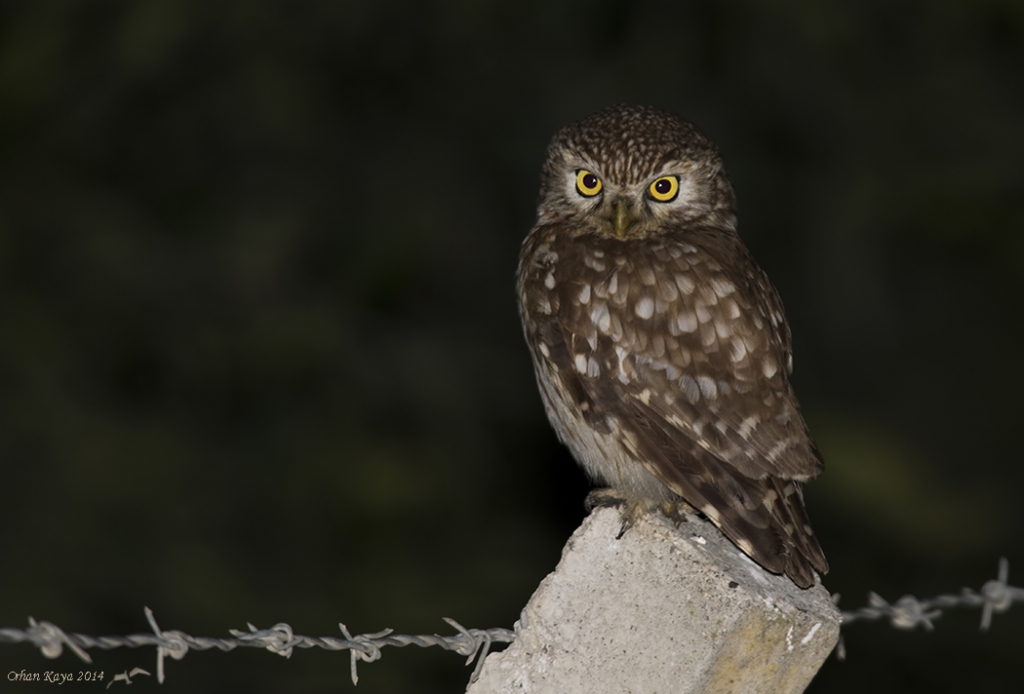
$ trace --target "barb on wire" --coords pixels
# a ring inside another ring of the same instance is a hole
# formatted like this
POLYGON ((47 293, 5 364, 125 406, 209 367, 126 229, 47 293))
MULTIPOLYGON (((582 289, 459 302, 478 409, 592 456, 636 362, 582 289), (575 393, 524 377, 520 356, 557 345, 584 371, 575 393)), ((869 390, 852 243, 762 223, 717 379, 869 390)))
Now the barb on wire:
MULTIPOLYGON (((1014 602, 1024 602, 1024 588, 1008 585, 1009 563, 1004 556, 1000 561, 997 579, 987 581, 978 592, 964 587, 959 594, 949 594, 921 600, 911 595, 903 596, 894 603, 890 603, 874 592, 868 594, 868 606, 841 613, 843 628, 856 621, 888 619, 891 625, 900 629, 912 629, 920 625, 929 631, 934 629, 933 621, 942 615, 942 609, 953 607, 982 607, 981 630, 986 632, 991 624, 992 614, 1007 611, 1014 602)), ((840 660, 845 660, 845 645, 842 636, 835 651, 840 660)), ((838 604, 839 594, 835 594, 832 599, 838 604)))
POLYGON ((52 623, 29 618, 29 629, 23 630, 10 628, 0 629, 0 643, 30 642, 48 658, 58 658, 66 646, 84 662, 93 662, 86 649, 95 648, 106 650, 122 647, 133 648, 148 646, 157 646, 157 681, 165 682, 164 658, 168 656, 179 661, 192 649, 201 651, 214 648, 227 652, 239 647, 261 648, 289 658, 295 648, 320 648, 333 651, 349 650, 351 659, 351 677, 354 685, 358 682, 357 663, 379 660, 382 646, 404 647, 410 645, 425 647, 437 646, 468 657, 467 664, 477 660, 471 682, 476 680, 492 643, 512 643, 516 633, 507 629, 466 629, 454 620, 444 618, 458 633, 450 636, 394 634, 391 629, 369 634, 351 635, 344 623, 339 625, 343 638, 330 636, 316 637, 296 635, 288 624, 280 623, 263 631, 248 623, 248 631, 230 630, 232 638, 194 637, 179 631, 165 631, 159 627, 151 610, 147 607, 144 612, 153 632, 122 636, 95 637, 81 634, 68 634, 52 623))

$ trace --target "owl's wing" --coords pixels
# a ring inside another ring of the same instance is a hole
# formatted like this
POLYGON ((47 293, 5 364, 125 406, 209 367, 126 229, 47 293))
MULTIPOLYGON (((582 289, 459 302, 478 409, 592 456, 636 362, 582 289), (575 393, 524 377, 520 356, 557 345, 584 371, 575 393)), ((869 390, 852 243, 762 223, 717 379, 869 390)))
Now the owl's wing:
MULTIPOLYGON (((727 426, 724 435, 715 424, 710 424, 721 436, 710 438, 697 436, 693 422, 703 421, 691 403, 672 408, 653 394, 660 388, 644 369, 635 374, 645 386, 636 388, 616 378, 601 378, 578 368, 577 360, 590 345, 581 337, 552 322, 539 327, 551 361, 557 365, 564 394, 574 400, 591 429, 618 436, 644 466, 674 492, 707 515, 740 548, 768 570, 789 575, 802 588, 814 584, 813 568, 826 573, 829 567, 812 531, 804 508, 801 483, 763 472, 764 466, 753 453, 743 451, 741 441, 730 440, 727 426), (739 468, 754 467, 759 473, 751 476, 739 468), (739 466, 729 461, 745 461, 739 466)), ((548 403, 557 396, 545 393, 548 403)))
MULTIPOLYGON (((777 293, 741 245, 736 244, 727 263, 687 243, 685 253, 676 246, 632 247, 627 255, 612 255, 621 249, 610 245, 601 256, 610 260, 601 274, 574 267, 548 296, 557 305, 552 308, 557 335, 540 336, 545 344, 565 344, 564 354, 551 356, 563 373, 574 372, 579 378, 577 389, 602 408, 639 402, 645 416, 697 443, 715 458, 756 480, 771 475, 802 481, 818 475, 822 468, 821 458, 811 440, 787 376, 791 366, 789 332, 777 293)), ((589 420, 600 420, 597 411, 589 420)))
POLYGON ((625 426, 637 433, 634 442, 638 456, 651 471, 668 486, 711 519, 741 549, 770 571, 788 574, 802 589, 814 584, 814 568, 824 573, 828 571, 828 565, 820 546, 811 529, 804 505, 801 483, 772 476, 756 479, 748 477, 710 453, 697 442, 685 436, 638 403, 634 403, 634 415, 625 426))
POLYGON ((789 336, 777 296, 753 261, 731 273, 705 255, 687 257, 654 251, 647 256, 633 248, 629 256, 618 259, 611 274, 572 272, 547 296, 556 319, 540 326, 540 340, 560 375, 560 383, 593 430, 615 433, 654 476, 712 519, 737 545, 769 570, 786 573, 803 587, 813 584, 812 567, 827 572, 827 563, 808 523, 799 482, 819 473, 822 461, 811 441, 786 376, 789 363, 789 336))

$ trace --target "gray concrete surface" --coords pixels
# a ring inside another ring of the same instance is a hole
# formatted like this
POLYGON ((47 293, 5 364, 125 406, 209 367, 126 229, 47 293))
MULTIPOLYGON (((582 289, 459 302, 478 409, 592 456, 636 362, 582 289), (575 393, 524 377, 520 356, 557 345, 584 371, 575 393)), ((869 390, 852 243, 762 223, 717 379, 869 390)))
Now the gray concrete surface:
POLYGON ((488 655, 478 680, 469 686, 467 694, 490 694, 518 692, 608 694, 706 694, 717 693, 784 694, 803 691, 834 647, 839 635, 839 616, 826 589, 819 584, 807 590, 798 589, 789 579, 768 573, 746 557, 709 522, 690 515, 678 528, 660 514, 650 514, 616 540, 621 524, 619 511, 604 507, 590 515, 568 541, 557 569, 543 580, 516 622, 517 639, 506 650, 488 655))

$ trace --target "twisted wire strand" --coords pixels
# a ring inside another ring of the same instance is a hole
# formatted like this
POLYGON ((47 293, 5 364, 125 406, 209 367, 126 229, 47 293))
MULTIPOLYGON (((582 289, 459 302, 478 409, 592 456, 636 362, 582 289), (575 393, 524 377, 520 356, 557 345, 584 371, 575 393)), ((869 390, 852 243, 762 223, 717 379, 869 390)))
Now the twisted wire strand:
POLYGON ((394 634, 391 629, 369 634, 352 635, 344 624, 339 624, 343 637, 295 635, 289 624, 279 623, 268 629, 260 629, 248 623, 248 631, 231 630, 232 638, 195 637, 176 630, 165 631, 159 627, 152 611, 147 607, 144 611, 153 633, 142 633, 125 636, 108 636, 96 637, 76 633, 68 634, 52 623, 29 618, 29 628, 25 630, 9 628, 0 629, 0 643, 30 642, 48 658, 58 658, 66 647, 87 664, 93 661, 86 649, 108 650, 122 647, 133 648, 152 646, 157 647, 157 679, 162 684, 165 680, 164 661, 167 656, 179 661, 191 650, 203 651, 215 648, 225 652, 241 647, 261 648, 288 658, 296 648, 320 648, 332 651, 349 650, 351 659, 351 677, 354 684, 358 682, 357 662, 372 662, 381 658, 383 646, 403 647, 411 645, 422 647, 436 646, 467 657, 467 665, 476 660, 472 681, 479 676, 480 669, 492 643, 511 643, 516 633, 507 629, 467 629, 449 617, 444 620, 458 632, 451 636, 394 634))
MULTIPOLYGON (((888 619, 892 627, 908 630, 921 626, 928 631, 934 630, 933 621, 941 616, 943 609, 954 607, 982 607, 980 631, 988 631, 994 614, 1005 612, 1016 602, 1024 602, 1024 588, 1008 585, 1009 561, 1004 557, 1000 559, 997 579, 987 581, 978 592, 964 587, 959 594, 948 594, 922 600, 910 595, 903 596, 894 603, 890 603, 873 591, 868 594, 868 605, 855 610, 841 612, 843 628, 854 622, 888 619)), ((837 655, 841 661, 846 657, 845 643, 842 636, 836 648, 837 655)), ((833 601, 838 604, 840 594, 833 594, 833 601)))
MULTIPOLYGON (((164 661, 167 656, 179 661, 191 650, 203 651, 215 648, 225 652, 241 647, 261 648, 289 658, 296 649, 320 648, 332 651, 349 650, 351 678, 355 685, 358 681, 358 662, 371 662, 381 659, 381 647, 436 646, 467 657, 466 665, 476 662, 471 681, 477 680, 484 661, 493 643, 512 643, 516 632, 504 628, 467 629, 453 619, 444 619, 457 633, 449 636, 396 634, 390 629, 368 634, 352 635, 344 624, 338 624, 343 637, 296 635, 288 623, 279 623, 265 630, 248 623, 248 631, 231 629, 231 638, 195 637, 176 630, 163 631, 159 626, 152 611, 147 607, 144 613, 153 633, 96 637, 76 633, 68 634, 52 623, 29 618, 29 628, 25 630, 10 628, 0 629, 0 643, 30 642, 48 658, 58 658, 66 647, 87 664, 93 662, 86 649, 135 648, 149 646, 157 647, 157 679, 161 683, 165 682, 164 661)), ((1024 602, 1024 588, 1009 585, 1009 561, 1001 557, 997 578, 986 582, 978 592, 964 587, 959 594, 948 594, 922 600, 907 594, 891 604, 874 592, 869 593, 867 606, 854 610, 841 612, 843 628, 859 621, 887 619, 892 626, 901 629, 912 629, 922 625, 926 630, 934 630, 933 621, 941 616, 943 609, 954 607, 982 607, 981 630, 986 631, 990 627, 993 615, 1004 612, 1016 602, 1024 602)), ((835 652, 842 661, 847 656, 844 641, 841 636, 835 652)), ((832 600, 838 604, 840 594, 834 594, 832 600)))

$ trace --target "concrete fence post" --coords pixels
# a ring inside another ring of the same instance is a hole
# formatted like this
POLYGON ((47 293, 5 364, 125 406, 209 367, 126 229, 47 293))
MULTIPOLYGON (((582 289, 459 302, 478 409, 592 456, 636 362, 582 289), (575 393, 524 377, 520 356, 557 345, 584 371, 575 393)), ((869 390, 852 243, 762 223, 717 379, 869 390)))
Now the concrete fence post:
POLYGON ((568 541, 557 569, 543 580, 515 624, 516 640, 506 650, 488 655, 477 681, 468 686, 468 694, 522 693, 583 694, 705 694, 730 692, 749 694, 784 694, 802 692, 831 652, 839 637, 840 615, 821 584, 802 591, 787 578, 767 573, 733 546, 711 523, 691 515, 677 527, 659 514, 648 515, 616 540, 622 523, 617 509, 602 507, 590 515, 568 541))

